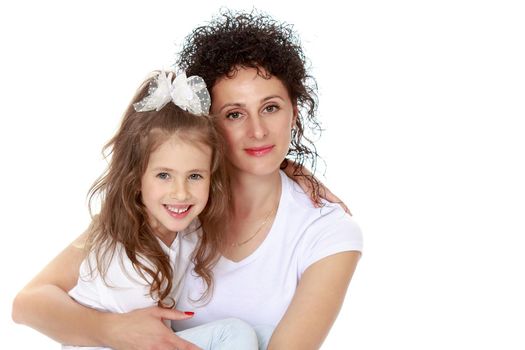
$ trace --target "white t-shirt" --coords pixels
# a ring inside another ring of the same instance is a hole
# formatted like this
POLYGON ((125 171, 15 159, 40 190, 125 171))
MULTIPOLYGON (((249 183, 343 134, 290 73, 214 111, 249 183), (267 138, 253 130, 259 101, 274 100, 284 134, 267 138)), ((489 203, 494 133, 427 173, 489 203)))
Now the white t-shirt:
POLYGON ((227 317, 237 317, 255 326, 274 327, 278 324, 290 304, 301 276, 308 267, 323 258, 344 251, 362 251, 362 237, 361 230, 352 218, 337 204, 326 203, 323 208, 314 208, 310 199, 298 185, 281 172, 282 190, 279 206, 273 225, 265 239, 254 253, 237 263, 222 256, 214 269, 214 287, 213 294, 208 304, 191 301, 199 299, 205 288, 201 279, 195 276, 194 271, 188 273, 182 287, 181 297, 178 301, 177 309, 184 311, 195 311, 195 316, 188 320, 172 322, 173 328, 178 331, 227 317))
MULTIPOLYGON (((146 274, 147 281, 135 270, 122 245, 117 245, 117 249, 110 262, 105 279, 102 278, 96 267, 95 259, 93 254, 89 254, 87 258, 81 263, 77 285, 70 290, 68 294, 81 304, 98 310, 119 313, 123 313, 138 309, 157 305, 157 301, 149 295, 150 287, 148 282, 152 279, 146 274), (91 266, 95 267, 92 274, 87 260, 90 259, 91 266)), ((189 274, 191 255, 195 249, 198 237, 193 228, 187 231, 192 233, 179 233, 169 248, 159 239, 160 246, 169 257, 173 268, 173 287, 171 295, 175 300, 179 298, 184 275, 189 274)), ((63 349, 76 349, 80 347, 68 346, 63 346, 63 349)), ((152 267, 152 263, 142 260, 141 262, 152 267)), ((107 349, 98 347, 91 348, 83 347, 81 349, 107 349)))

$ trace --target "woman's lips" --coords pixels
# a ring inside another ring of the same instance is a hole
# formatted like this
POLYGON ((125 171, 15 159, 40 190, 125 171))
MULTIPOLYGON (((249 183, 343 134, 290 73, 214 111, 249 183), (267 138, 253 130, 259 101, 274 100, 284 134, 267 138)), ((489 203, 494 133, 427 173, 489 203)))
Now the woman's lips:
POLYGON ((270 145, 266 146, 258 147, 246 148, 244 149, 246 153, 248 153, 250 156, 259 157, 263 156, 271 152, 274 147, 274 145, 270 145))

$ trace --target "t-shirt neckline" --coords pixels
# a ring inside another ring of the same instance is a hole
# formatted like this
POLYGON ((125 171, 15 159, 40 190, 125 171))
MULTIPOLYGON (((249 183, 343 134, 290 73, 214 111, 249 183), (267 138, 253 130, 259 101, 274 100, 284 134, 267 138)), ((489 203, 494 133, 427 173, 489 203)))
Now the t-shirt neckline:
POLYGON ((284 211, 284 205, 285 191, 289 191, 288 187, 289 185, 286 180, 287 178, 286 174, 281 170, 279 170, 281 181, 281 192, 278 205, 277 211, 271 227, 267 235, 263 241, 256 250, 249 255, 243 259, 237 262, 229 259, 222 255, 219 261, 219 263, 227 268, 238 268, 248 264, 257 259, 262 253, 265 249, 270 243, 276 233, 275 234, 276 227, 280 221, 284 211))

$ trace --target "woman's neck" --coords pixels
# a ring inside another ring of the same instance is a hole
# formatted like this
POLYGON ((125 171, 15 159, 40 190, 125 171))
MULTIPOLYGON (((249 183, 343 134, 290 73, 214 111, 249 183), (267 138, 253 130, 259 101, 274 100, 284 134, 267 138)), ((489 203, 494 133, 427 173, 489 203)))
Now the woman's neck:
POLYGON ((278 204, 281 193, 281 180, 279 171, 278 170, 273 173, 263 176, 258 176, 242 173, 232 174, 231 181, 233 196, 233 217, 238 220, 251 216, 254 212, 258 213, 270 210, 278 204))

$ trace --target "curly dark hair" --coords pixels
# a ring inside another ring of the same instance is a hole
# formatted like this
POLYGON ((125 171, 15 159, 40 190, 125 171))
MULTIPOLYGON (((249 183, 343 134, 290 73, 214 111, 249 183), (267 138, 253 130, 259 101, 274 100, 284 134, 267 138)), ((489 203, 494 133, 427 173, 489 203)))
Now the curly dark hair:
POLYGON ((281 165, 282 170, 289 165, 288 159, 293 160, 294 176, 305 176, 311 185, 315 196, 319 195, 319 183, 312 175, 305 172, 303 167, 307 161, 311 170, 315 173, 318 156, 315 145, 304 133, 307 128, 314 135, 320 135, 322 129, 316 117, 317 107, 317 85, 315 79, 307 73, 307 60, 303 52, 299 38, 292 25, 277 21, 265 14, 257 11, 247 12, 237 12, 230 10, 223 10, 206 25, 195 28, 185 39, 183 47, 177 59, 178 67, 185 70, 188 75, 200 75, 211 90, 219 78, 226 76, 231 78, 240 67, 255 68, 260 76, 267 78, 274 76, 280 79, 287 89, 293 103, 297 105, 298 113, 296 125, 292 130, 292 140, 287 156, 281 165))

